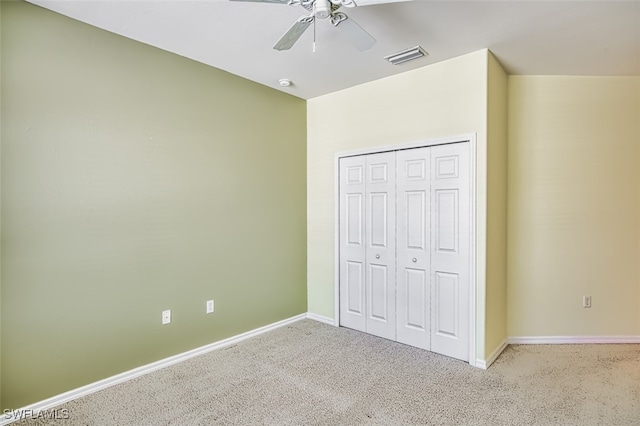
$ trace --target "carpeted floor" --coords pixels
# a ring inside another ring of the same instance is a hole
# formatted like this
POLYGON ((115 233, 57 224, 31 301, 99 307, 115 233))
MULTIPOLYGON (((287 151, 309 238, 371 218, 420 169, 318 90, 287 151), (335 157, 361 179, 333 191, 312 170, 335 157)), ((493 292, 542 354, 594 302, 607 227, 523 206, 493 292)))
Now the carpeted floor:
MULTIPOLYGON (((68 410, 69 420, 58 420, 57 424, 82 425, 547 425, 640 425, 640 345, 564 345, 510 346, 487 371, 474 368, 463 362, 343 328, 337 328, 309 320, 304 320, 227 348, 210 353, 104 390, 61 406, 68 410)), ((25 421, 13 424, 30 424, 25 421)))

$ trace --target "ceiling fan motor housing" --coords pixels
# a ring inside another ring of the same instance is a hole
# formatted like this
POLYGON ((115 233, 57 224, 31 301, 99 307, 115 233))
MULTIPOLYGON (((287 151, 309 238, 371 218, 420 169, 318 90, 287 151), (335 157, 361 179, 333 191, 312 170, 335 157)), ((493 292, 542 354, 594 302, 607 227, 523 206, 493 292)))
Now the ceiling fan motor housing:
POLYGON ((332 11, 332 6, 328 0, 316 0, 314 4, 314 16, 319 19, 326 19, 331 15, 332 11))

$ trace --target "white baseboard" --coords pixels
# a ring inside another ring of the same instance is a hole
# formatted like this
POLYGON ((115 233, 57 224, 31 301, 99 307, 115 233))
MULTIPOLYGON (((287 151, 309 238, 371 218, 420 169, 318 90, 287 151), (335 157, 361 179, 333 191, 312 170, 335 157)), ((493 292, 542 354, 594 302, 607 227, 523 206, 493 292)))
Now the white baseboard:
POLYGON ((508 339, 508 344, 640 344, 640 336, 626 335, 628 336, 534 336, 512 337, 508 339))
POLYGON ((247 339, 307 318, 305 313, 280 321, 210 344, 176 355, 130 370, 58 395, 13 411, 8 413, 0 413, 0 426, 7 425, 22 418, 29 417, 35 418, 39 413, 45 413, 64 403, 83 397, 104 389, 152 372, 181 362, 200 355, 235 344, 247 339))
POLYGON ((566 344, 640 344, 640 336, 523 336, 521 337, 510 337, 505 339, 489 356, 486 360, 476 359, 475 366, 482 369, 487 369, 499 356, 506 348, 510 344, 566 344))
POLYGON ((335 326, 336 324, 334 319, 329 317, 324 316, 312 313, 306 313, 306 318, 317 321, 323 323, 335 326))
POLYGON ((509 339, 505 338, 493 352, 489 356, 486 360, 476 359, 476 363, 475 366, 482 369, 487 369, 500 355, 507 347, 509 344, 509 339))

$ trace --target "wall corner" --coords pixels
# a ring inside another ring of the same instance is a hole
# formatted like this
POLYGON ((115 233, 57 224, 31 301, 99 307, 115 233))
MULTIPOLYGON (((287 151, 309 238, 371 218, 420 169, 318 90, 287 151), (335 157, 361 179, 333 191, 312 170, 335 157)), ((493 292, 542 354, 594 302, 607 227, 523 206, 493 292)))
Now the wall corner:
POLYGON ((493 53, 488 49, 487 54, 487 223, 486 296, 485 350, 483 354, 486 360, 491 358, 497 349, 501 347, 507 336, 507 193, 507 129, 508 125, 507 92, 507 74, 493 53))

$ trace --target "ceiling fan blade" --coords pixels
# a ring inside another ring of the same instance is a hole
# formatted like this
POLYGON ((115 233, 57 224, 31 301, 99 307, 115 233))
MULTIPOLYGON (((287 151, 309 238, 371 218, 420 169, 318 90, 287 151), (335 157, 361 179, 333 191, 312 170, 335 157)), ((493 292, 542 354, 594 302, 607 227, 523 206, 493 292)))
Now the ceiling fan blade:
POLYGON ((379 4, 381 4, 403 2, 414 1, 412 0, 351 0, 352 3, 355 3, 355 6, 361 7, 364 6, 379 4))
POLYGON ((303 16, 297 20, 272 48, 280 51, 290 49, 297 41, 310 25, 314 22, 314 18, 311 14, 310 16, 303 16))
POLYGON ((352 19, 341 13, 345 18, 341 18, 334 23, 334 26, 340 30, 348 37, 359 51, 369 50, 376 42, 376 39, 374 38, 366 31, 361 27, 352 19))
POLYGON ((370 5, 401 2, 414 1, 412 0, 329 0, 334 4, 339 5, 350 8, 353 7, 360 7, 370 5))
POLYGON ((247 2, 251 2, 266 3, 285 4, 285 5, 289 3, 289 0, 230 0, 228 1, 247 2))

